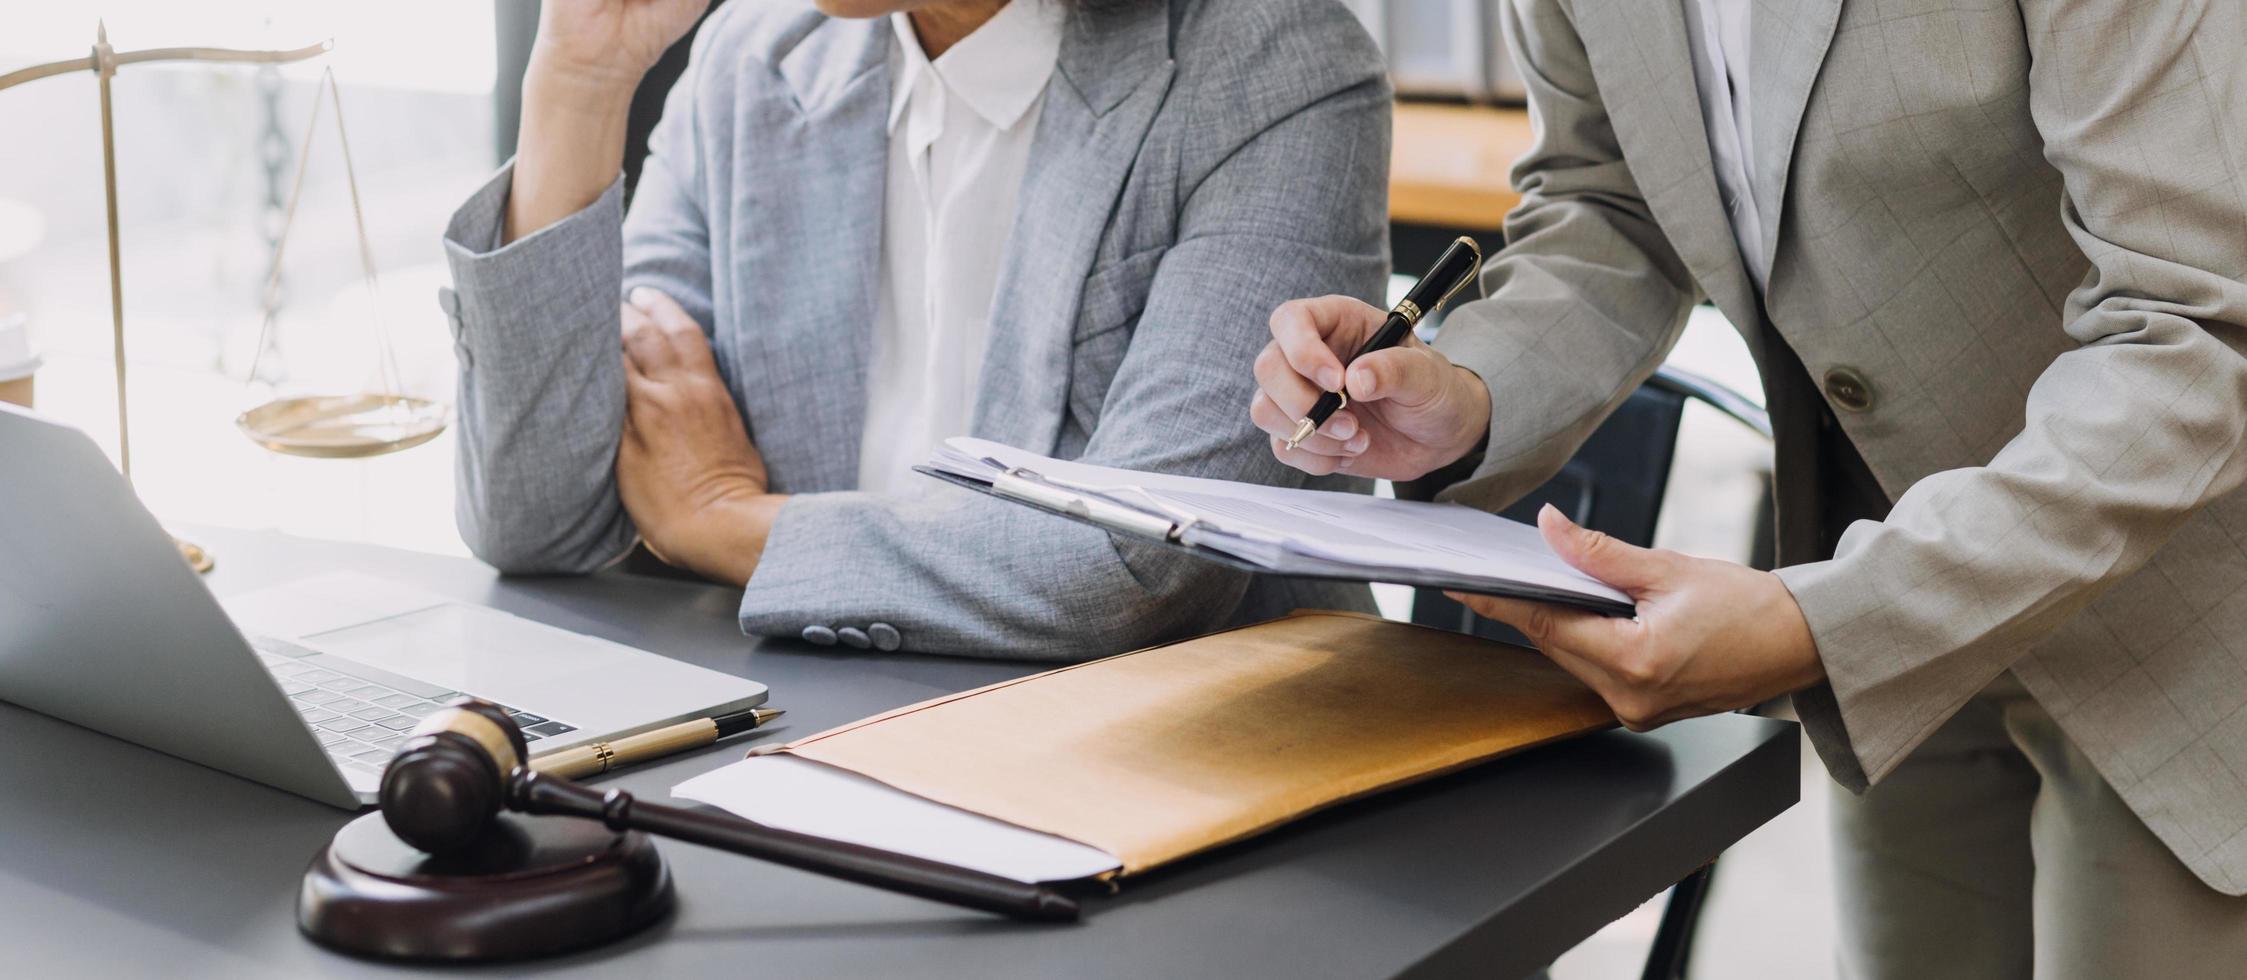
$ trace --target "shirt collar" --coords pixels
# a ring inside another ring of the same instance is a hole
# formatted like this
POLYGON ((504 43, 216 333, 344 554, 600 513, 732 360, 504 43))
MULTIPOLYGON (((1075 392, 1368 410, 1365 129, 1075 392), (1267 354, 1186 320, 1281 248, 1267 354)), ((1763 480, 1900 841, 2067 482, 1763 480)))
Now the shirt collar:
POLYGON ((1053 0, 1012 0, 985 23, 931 62, 920 44, 907 13, 894 13, 889 18, 902 51, 902 70, 897 73, 888 122, 894 131, 922 72, 932 72, 936 80, 994 128, 1011 130, 1037 101, 1056 68, 1063 35, 1064 5, 1053 0))

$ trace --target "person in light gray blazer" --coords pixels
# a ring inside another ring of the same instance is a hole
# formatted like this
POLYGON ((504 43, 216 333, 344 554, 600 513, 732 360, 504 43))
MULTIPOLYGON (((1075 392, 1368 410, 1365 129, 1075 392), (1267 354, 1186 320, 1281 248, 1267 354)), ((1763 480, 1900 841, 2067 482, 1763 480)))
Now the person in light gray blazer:
MULTIPOLYGON (((738 621, 748 633, 854 647, 1064 661, 1104 655, 1303 607, 1370 609, 1367 589, 1250 577, 923 478, 883 494, 858 490, 879 287, 893 109, 902 36, 956 43, 1006 4, 962 0, 733 0, 702 23, 686 76, 671 93, 628 215, 618 185, 624 101, 641 73, 701 14, 704 0, 547 0, 528 81, 519 157, 458 210, 445 236, 455 285, 445 296, 461 356, 457 523, 473 552, 507 573, 585 573, 613 562, 642 540, 668 561, 743 588, 738 621)), ((1059 19, 1058 47, 1004 240, 927 241, 925 251, 986 249, 997 274, 970 428, 962 433, 1083 462, 1268 484, 1363 488, 1364 481, 1311 480, 1271 459, 1240 410, 1255 390, 1246 373, 1278 301, 1311 291, 1378 297, 1385 286, 1389 90, 1379 55, 1350 13, 1332 0, 1012 0, 1059 19)))
POLYGON ((1505 0, 1505 27, 1540 133, 1513 176, 1524 195, 1482 277, 1488 298, 1454 309, 1438 342, 1338 364, 1381 314, 1352 300, 1309 300, 1281 311, 1254 415, 1275 436, 1288 433, 1328 371, 1356 397, 1340 423, 1284 457, 1311 472, 1429 479, 1451 499, 1497 509, 1544 481, 1671 350, 1695 301, 1712 300, 1744 334, 1761 368, 1776 431, 1780 568, 1776 573, 1622 545, 1544 515, 1555 550, 1638 599, 1636 620, 1605 620, 1531 604, 1474 599, 1477 610, 1517 625, 1639 728, 1789 693, 1835 783, 1846 977, 2237 977, 2247 973, 2247 492, 2247 14, 2241 0, 1505 0))

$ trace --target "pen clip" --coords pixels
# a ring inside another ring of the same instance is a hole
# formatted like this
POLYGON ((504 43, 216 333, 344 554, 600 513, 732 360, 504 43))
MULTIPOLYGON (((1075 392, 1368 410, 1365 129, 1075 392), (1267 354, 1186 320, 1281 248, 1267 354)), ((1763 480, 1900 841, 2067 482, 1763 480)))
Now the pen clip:
POLYGON ((1461 276, 1436 302, 1426 313, 1432 313, 1442 308, 1471 282, 1475 280, 1483 264, 1483 256, 1478 243, 1470 236, 1461 236, 1455 241, 1455 245, 1464 246, 1474 258, 1465 275, 1461 276))

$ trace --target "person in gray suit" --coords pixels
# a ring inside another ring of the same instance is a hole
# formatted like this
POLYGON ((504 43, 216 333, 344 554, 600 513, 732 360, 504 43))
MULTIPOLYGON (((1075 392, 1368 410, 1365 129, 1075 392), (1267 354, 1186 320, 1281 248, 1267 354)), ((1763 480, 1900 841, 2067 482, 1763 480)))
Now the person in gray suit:
POLYGON ((1454 310, 1438 339, 1340 363, 1382 318, 1354 297, 1302 300, 1278 308, 1251 412, 1282 459, 1309 472, 1428 480, 1449 499, 1496 510, 1543 482, 1665 357, 1695 301, 1712 300, 1743 333, 1760 366, 1776 430, 1780 569, 1775 573, 1620 544, 1544 512, 1539 521, 1556 552, 1638 600, 1636 619, 1604 619, 1522 602, 1467 599, 1478 612, 1517 626, 1639 729, 1788 694, 1842 793, 1835 800, 1846 976, 2239 977, 2247 966, 2247 569, 2247 140, 2247 5, 2237 0, 1789 0, 1513 0, 1503 3, 1506 33, 1538 123, 1538 142, 1513 172, 1523 197, 1482 277, 1486 298, 1454 310), (1346 387, 1352 404, 1297 450, 1280 443, 1321 390, 1346 387))
POLYGON ((1346 8, 1317 0, 733 0, 700 25, 686 75, 671 92, 627 214, 618 177, 626 103, 641 74, 704 13, 705 0, 546 0, 527 78, 519 155, 458 211, 445 235, 455 286, 445 296, 461 355, 457 523, 474 553, 508 573, 579 573, 606 566, 643 541, 664 560, 743 589, 738 618, 745 632, 851 647, 1055 660, 1082 660, 1305 606, 1370 609, 1366 589, 1255 578, 1161 552, 912 474, 942 438, 967 434, 1090 463, 1294 486, 1306 477, 1273 461, 1239 411, 1271 306, 1310 291, 1377 297, 1385 284, 1389 90, 1379 55, 1346 8))

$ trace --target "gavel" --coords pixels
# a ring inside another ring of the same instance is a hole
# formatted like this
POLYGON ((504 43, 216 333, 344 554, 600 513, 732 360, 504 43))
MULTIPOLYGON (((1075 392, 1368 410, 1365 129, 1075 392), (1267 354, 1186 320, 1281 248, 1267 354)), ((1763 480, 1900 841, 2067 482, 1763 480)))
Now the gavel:
POLYGON ((697 844, 892 891, 1031 921, 1075 921, 1080 913, 1078 902, 1049 888, 910 856, 768 827, 741 818, 642 802, 620 789, 597 790, 529 768, 527 744, 519 725, 502 709, 488 702, 467 700, 427 716, 399 748, 380 784, 379 801, 385 823, 400 840, 431 855, 459 854, 477 846, 501 811, 596 820, 615 832, 633 830, 697 844))

